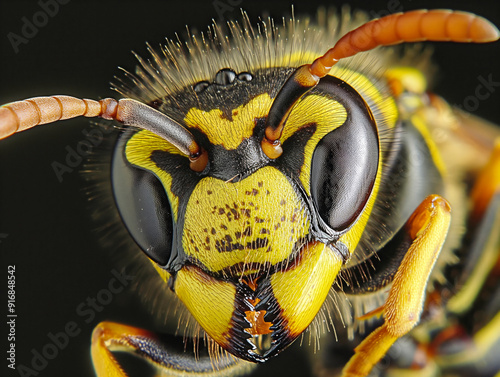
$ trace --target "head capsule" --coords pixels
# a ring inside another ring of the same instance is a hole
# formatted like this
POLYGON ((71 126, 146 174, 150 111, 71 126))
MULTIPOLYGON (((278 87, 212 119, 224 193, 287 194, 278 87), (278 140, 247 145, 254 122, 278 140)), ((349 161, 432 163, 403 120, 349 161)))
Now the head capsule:
MULTIPOLYGON (((253 80, 227 82, 223 85, 215 81, 186 87, 178 96, 185 99, 191 96, 196 106, 186 108, 175 120, 189 131, 208 157, 206 168, 199 173, 190 169, 189 160, 160 136, 146 130, 130 130, 122 135, 116 147, 113 163, 113 184, 116 202, 126 226, 137 243, 156 265, 168 274, 170 286, 212 338, 234 355, 252 361, 264 361, 282 351, 307 328, 321 307, 339 270, 350 254, 339 239, 359 218, 371 195, 378 170, 379 152, 377 128, 369 107, 351 86, 336 77, 326 77, 300 100, 289 114, 282 138, 283 153, 275 159, 269 158, 261 148, 273 99, 265 84, 272 77, 285 81, 291 70, 286 68, 256 70, 245 75, 253 80)), ((168 112, 169 100, 164 98, 159 110, 168 112)))
POLYGON ((257 68, 240 73, 226 66, 210 80, 203 80, 159 100, 160 110, 172 117, 188 131, 207 157, 202 170, 189 169, 189 160, 156 135, 142 131, 125 136, 117 150, 114 167, 115 183, 128 176, 129 183, 114 185, 133 187, 126 195, 115 188, 118 208, 125 208, 135 201, 131 217, 121 210, 124 221, 139 245, 170 281, 170 286, 204 329, 219 345, 240 358, 252 361, 264 361, 282 351, 307 328, 321 307, 338 273, 352 251, 342 241, 370 206, 380 175, 380 150, 377 126, 370 108, 362 97, 344 81, 327 74, 337 61, 380 45, 426 40, 447 40, 483 42, 498 39, 498 30, 482 19, 474 18, 468 35, 456 35, 453 28, 436 33, 445 24, 462 23, 469 15, 447 11, 415 11, 385 17, 366 24, 342 37, 333 48, 312 63, 296 68, 257 68), (415 22, 424 24, 416 34, 401 25, 415 22), (153 220, 152 230, 144 232, 143 225, 153 220), (422 21, 428 17, 433 20, 432 26, 422 21), (153 202, 166 207, 156 211, 153 202))

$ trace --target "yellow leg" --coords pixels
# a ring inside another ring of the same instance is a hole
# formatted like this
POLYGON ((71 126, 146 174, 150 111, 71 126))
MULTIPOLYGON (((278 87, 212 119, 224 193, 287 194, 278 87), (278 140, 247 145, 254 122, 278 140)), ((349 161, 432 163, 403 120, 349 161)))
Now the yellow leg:
POLYGON ((102 322, 93 330, 92 339, 91 354, 94 367, 97 376, 118 377, 127 377, 127 375, 120 366, 110 350, 117 348, 125 348, 133 352, 136 348, 127 340, 129 337, 142 336, 154 339, 154 334, 132 327, 110 322, 102 322))
POLYGON ((388 298, 383 308, 385 321, 383 325, 375 330, 356 347, 355 353, 346 365, 343 371, 342 377, 364 377, 368 375, 373 367, 386 353, 395 341, 407 333, 418 323, 423 308, 428 278, 436 261, 446 237, 450 222, 450 206, 446 200, 436 195, 431 195, 424 200, 414 212, 405 225, 406 231, 412 242, 396 273, 388 298))
MULTIPOLYGON (((196 356, 192 353, 175 350, 174 344, 162 343, 153 333, 137 328, 110 322, 101 322, 93 332, 91 352, 95 371, 98 377, 127 377, 126 373, 121 367, 113 355, 112 351, 123 351, 132 353, 148 362, 163 376, 220 377, 234 377, 246 375, 253 368, 254 364, 237 359, 223 351, 221 355, 216 349, 212 356, 196 356)), ((174 339, 181 342, 183 339, 174 339)))
POLYGON ((494 148, 489 161, 480 173, 475 183, 471 193, 471 197, 473 201, 473 210, 472 217, 477 220, 480 219, 488 207, 491 200, 496 193, 500 192, 500 137, 496 141, 494 148))
POLYGON ((470 256, 480 255, 476 258, 472 257, 472 266, 469 258, 464 260, 466 275, 456 294, 448 301, 447 310, 457 314, 462 314, 470 309, 482 289, 486 280, 500 261, 500 235, 498 231, 500 227, 500 138, 498 138, 489 160, 479 173, 471 192, 473 208, 471 214, 471 225, 474 229, 472 241, 468 248, 468 252, 470 256))

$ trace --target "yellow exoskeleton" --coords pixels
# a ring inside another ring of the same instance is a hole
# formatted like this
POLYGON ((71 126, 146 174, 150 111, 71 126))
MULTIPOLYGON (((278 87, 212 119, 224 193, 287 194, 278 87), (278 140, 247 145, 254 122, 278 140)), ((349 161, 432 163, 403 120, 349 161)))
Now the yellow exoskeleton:
MULTIPOLYGON (((114 85, 123 98, 94 100, 57 95, 9 103, 0 108, 0 136, 5 137, 35 126, 80 116, 98 117, 120 123, 109 171, 113 198, 122 222, 146 263, 143 271, 157 279, 156 295, 184 309, 183 315, 192 325, 192 335, 205 337, 208 356, 196 356, 146 329, 110 322, 101 322, 93 332, 91 353, 97 376, 126 377, 113 351, 132 352, 153 366, 160 376, 245 376, 257 365, 281 353, 306 331, 316 334, 329 327, 344 326, 345 338, 326 348, 337 349, 316 366, 319 375, 367 376, 400 338, 407 342, 402 353, 384 373, 397 376, 418 365, 418 373, 495 375, 500 367, 495 347, 500 344, 500 318, 497 301, 500 240, 500 131, 451 107, 441 98, 429 92, 423 71, 399 63, 382 47, 407 42, 442 41, 481 43, 498 41, 499 30, 486 19, 469 13, 446 10, 420 10, 390 15, 369 22, 362 17, 331 16, 320 25, 308 28, 293 18, 278 26, 270 19, 253 28, 244 12, 242 23, 228 23, 228 36, 215 24, 208 36, 191 38, 184 47, 172 41, 160 51, 151 50, 151 57, 114 85), (472 314, 481 313, 481 328, 467 328, 472 314), (346 358, 338 350, 357 343, 353 354, 346 358), (446 348, 452 339, 459 348, 446 348), (423 317, 427 321, 414 329, 423 317)), ((115 275, 116 281, 127 282, 123 276, 115 275)))

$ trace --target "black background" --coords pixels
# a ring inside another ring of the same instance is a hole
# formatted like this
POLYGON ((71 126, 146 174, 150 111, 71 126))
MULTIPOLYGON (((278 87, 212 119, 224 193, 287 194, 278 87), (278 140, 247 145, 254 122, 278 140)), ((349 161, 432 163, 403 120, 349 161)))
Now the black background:
MULTIPOLYGON (((94 224, 88 219, 86 197, 82 194, 85 184, 78 172, 64 175, 63 183, 59 183, 51 167, 53 161, 65 162, 67 145, 75 147, 83 138, 81 131, 88 128, 88 120, 76 119, 52 126, 40 127, 0 142, 0 232, 1 284, 6 286, 7 265, 16 265, 16 308, 18 316, 16 330, 16 364, 31 365, 31 349, 41 350, 49 341, 46 334, 62 331, 67 321, 76 321, 82 330, 39 375, 41 376, 92 375, 89 357, 90 333, 98 321, 107 319, 147 327, 149 318, 136 296, 128 291, 115 296, 112 302, 90 324, 86 324, 75 312, 78 305, 107 286, 112 277, 113 261, 98 243, 94 224)), ((274 18, 290 13, 292 2, 243 0, 234 9, 219 16, 214 1, 75 1, 62 6, 27 44, 20 45, 16 54, 7 38, 9 31, 21 35, 22 17, 30 19, 41 9, 36 1, 4 1, 0 2, 0 104, 39 95, 64 94, 96 99, 116 95, 109 88, 109 80, 118 73, 117 65, 132 70, 136 63, 131 49, 146 57, 145 40, 155 46, 162 42, 164 37, 173 38, 176 31, 183 33, 186 24, 203 31, 213 18, 226 20, 239 16, 239 7, 247 9, 253 22, 267 10, 274 18)), ((478 77, 491 75, 495 81, 500 81, 500 44, 486 45, 460 45, 446 43, 435 45, 434 59, 441 69, 433 82, 434 91, 442 95, 452 104, 459 105, 479 86, 478 77)), ((393 6, 403 10, 422 8, 450 8, 471 11, 486 17, 500 26, 500 3, 491 1, 351 1, 352 7, 378 12, 393 6)), ((270 375, 275 367, 290 375, 304 375, 301 367, 305 360, 284 354, 259 371, 259 375, 270 375)), ((498 88, 488 99, 481 101, 475 114, 500 124, 500 92, 498 88)), ((294 1, 296 14, 315 13, 318 5, 341 6, 342 1, 294 1)), ((6 367, 7 361, 1 356, 0 375, 19 375, 6 367)), ((8 343, 6 329, 3 325, 0 340, 3 351, 8 343)), ((1 314, 5 319, 7 298, 3 295, 0 299, 1 314)), ((217 3, 231 4, 229 0, 222 0, 217 3)))

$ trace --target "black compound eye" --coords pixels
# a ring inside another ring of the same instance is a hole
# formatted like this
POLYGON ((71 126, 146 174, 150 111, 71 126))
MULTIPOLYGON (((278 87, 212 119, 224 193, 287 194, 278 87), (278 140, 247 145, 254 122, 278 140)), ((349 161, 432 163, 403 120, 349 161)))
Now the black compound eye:
POLYGON ((324 83, 319 85, 319 89, 324 90, 335 97, 347 110, 347 118, 345 123, 325 136, 318 144, 313 154, 311 168, 311 196, 321 219, 332 229, 338 232, 345 231, 354 223, 362 212, 373 190, 379 163, 379 149, 378 134, 374 119, 366 104, 355 90, 343 82, 330 86, 336 79, 330 78, 324 83))
POLYGON ((121 217, 131 236, 148 257, 161 266, 165 266, 169 260, 172 252, 173 224, 172 212, 169 201, 162 184, 156 176, 149 172, 130 165, 126 160, 124 154, 125 144, 130 135, 124 134, 116 144, 112 165, 112 181, 114 197, 121 217))

